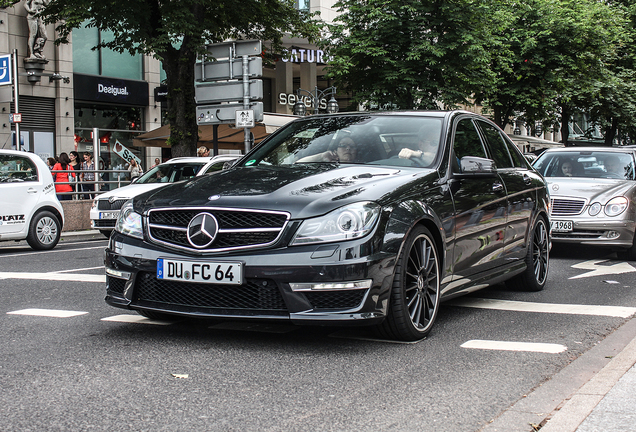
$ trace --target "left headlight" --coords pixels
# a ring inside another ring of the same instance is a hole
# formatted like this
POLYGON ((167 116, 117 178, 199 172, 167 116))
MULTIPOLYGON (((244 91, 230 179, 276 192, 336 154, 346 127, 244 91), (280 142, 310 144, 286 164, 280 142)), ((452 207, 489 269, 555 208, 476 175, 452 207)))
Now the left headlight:
POLYGON ((352 204, 342 207, 322 216, 305 220, 301 225, 296 234, 289 245, 294 245, 324 243, 340 241, 363 237, 372 230, 379 218, 380 210, 380 206, 372 202, 361 202, 352 204))
POLYGON ((629 201, 624 197, 615 197, 606 203, 605 208, 605 214, 608 216, 616 216, 621 214, 627 209, 629 201))
POLYGON ((143 238, 142 216, 133 210, 133 200, 131 199, 126 202, 122 207, 115 226, 116 231, 129 236, 141 239, 143 238))

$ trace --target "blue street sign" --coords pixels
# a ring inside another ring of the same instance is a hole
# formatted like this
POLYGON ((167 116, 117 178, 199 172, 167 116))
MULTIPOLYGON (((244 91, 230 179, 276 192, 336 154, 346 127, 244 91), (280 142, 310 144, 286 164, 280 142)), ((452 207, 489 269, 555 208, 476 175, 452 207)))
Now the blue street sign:
POLYGON ((11 56, 12 55, 9 54, 0 56, 0 85, 7 85, 12 83, 11 70, 11 56))

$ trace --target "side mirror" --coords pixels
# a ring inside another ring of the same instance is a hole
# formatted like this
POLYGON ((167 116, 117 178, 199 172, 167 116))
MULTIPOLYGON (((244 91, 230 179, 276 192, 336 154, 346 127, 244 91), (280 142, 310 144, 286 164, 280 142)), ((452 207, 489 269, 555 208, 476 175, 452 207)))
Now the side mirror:
POLYGON ((226 170, 229 169, 237 163, 240 158, 232 160, 231 160, 224 163, 222 169, 222 170, 226 170))
POLYGON ((460 164, 461 170, 460 175, 464 176, 479 175, 496 175, 497 171, 496 165, 494 160, 485 158, 470 156, 466 156, 461 159, 460 164))

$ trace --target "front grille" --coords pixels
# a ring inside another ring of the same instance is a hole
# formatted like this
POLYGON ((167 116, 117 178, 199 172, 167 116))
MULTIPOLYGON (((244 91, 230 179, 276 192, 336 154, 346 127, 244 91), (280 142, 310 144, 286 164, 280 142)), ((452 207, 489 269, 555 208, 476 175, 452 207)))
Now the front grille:
POLYGON ((186 209, 153 209, 148 212, 148 231, 150 239, 154 242, 192 251, 211 252, 244 248, 259 247, 270 245, 278 239, 289 218, 288 213, 247 210, 235 210, 216 208, 190 208, 186 209), (218 224, 218 231, 214 240, 210 245, 201 249, 193 247, 188 240, 188 225, 193 218, 203 212, 208 213, 214 216, 218 224))
POLYGON ((93 221, 94 223, 94 227, 99 229, 100 228, 109 228, 114 229, 117 220, 115 219, 106 219, 100 220, 98 219, 93 221))
POLYGON ((585 206, 587 200, 581 199, 553 198, 551 201, 551 216, 572 216, 580 214, 585 206))
POLYGON ((280 315, 287 314, 287 309, 281 294, 275 282, 267 279, 248 279, 242 286, 175 282, 157 279, 154 273, 146 272, 140 272, 136 277, 133 303, 140 305, 149 304, 158 309, 185 311, 214 314, 245 315, 250 315, 266 313, 280 315))
POLYGON ((107 199, 99 199, 98 202, 98 207, 97 205, 98 210, 119 210, 128 199, 118 199, 111 202, 107 199))
POLYGON ((314 309, 352 309, 358 307, 362 301, 367 290, 347 290, 345 291, 304 292, 308 300, 312 305, 314 309))
POLYGON ((109 276, 106 277, 107 285, 107 290, 118 294, 123 295, 126 280, 109 276))

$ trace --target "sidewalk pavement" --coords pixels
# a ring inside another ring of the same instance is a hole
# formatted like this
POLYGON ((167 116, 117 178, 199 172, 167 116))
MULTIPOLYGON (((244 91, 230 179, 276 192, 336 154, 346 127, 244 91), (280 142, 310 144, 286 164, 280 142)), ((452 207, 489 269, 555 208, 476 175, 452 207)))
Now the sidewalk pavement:
POLYGON ((482 428, 481 432, 636 432, 636 317, 633 317, 611 334, 531 392, 523 397, 490 423, 482 428))
POLYGON ((567 402, 540 430, 544 432, 636 432, 636 337, 606 366, 587 383, 576 392, 567 402))

